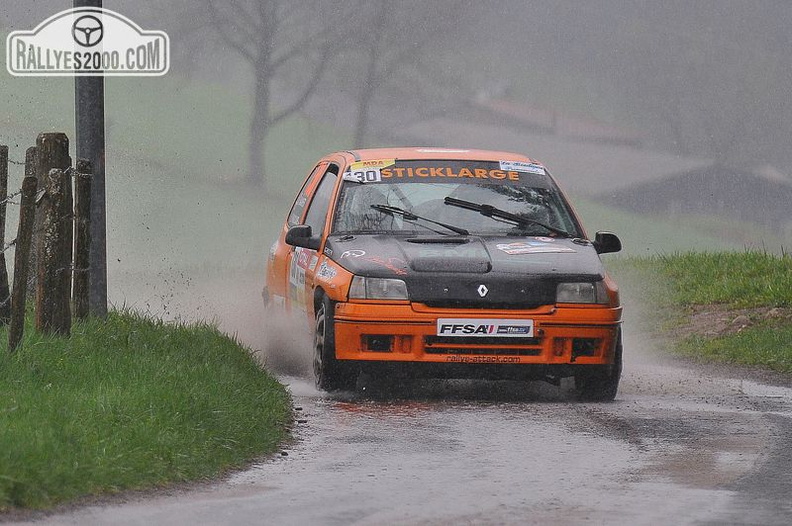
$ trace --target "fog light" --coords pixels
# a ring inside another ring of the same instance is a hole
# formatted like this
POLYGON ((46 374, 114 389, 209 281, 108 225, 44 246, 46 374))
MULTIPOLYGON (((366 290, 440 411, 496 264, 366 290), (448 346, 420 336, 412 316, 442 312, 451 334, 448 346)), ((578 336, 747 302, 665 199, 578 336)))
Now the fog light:
POLYGON ((366 350, 374 352, 391 352, 393 345, 393 336, 387 335, 368 335, 370 336, 365 336, 366 350))
POLYGON ((598 339, 584 338, 574 338, 572 344, 572 358, 583 356, 595 356, 598 347, 599 341, 598 339))

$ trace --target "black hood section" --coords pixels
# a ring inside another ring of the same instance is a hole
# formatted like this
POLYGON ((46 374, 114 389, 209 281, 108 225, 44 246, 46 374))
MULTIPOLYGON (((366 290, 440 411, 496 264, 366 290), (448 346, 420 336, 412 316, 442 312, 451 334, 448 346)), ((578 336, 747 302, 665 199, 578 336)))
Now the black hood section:
POLYGON ((483 243, 477 238, 456 238, 452 241, 441 238, 423 238, 418 237, 406 239, 402 247, 407 256, 408 264, 413 271, 424 273, 428 272, 441 273, 482 274, 490 272, 492 268, 490 257, 483 243))
POLYGON ((527 308, 554 303, 557 283, 564 281, 596 281, 604 278, 604 268, 593 246, 586 241, 537 237, 422 236, 405 237, 390 235, 357 235, 328 238, 326 252, 333 260, 352 273, 371 277, 398 278, 405 281, 412 301, 439 307, 527 308))

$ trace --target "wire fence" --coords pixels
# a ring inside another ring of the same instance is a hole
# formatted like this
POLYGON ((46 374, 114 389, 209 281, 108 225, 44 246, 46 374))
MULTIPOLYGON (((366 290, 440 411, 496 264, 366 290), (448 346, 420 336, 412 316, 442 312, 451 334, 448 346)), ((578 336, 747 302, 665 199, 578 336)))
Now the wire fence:
POLYGON ((5 204, 15 204, 17 205, 20 204, 11 200, 21 195, 22 192, 21 189, 9 195, 4 199, 0 201, 0 205, 5 204))
POLYGON ((8 324, 9 351, 13 352, 21 344, 26 304, 31 290, 35 290, 35 327, 37 331, 53 334, 70 335, 72 318, 85 318, 88 314, 88 293, 90 237, 90 192, 92 172, 89 161, 78 159, 76 167, 71 165, 68 149, 68 138, 62 133, 39 134, 36 146, 27 150, 25 163, 7 158, 8 148, 0 145, 0 244, 0 325, 8 324), (19 206, 18 236, 5 243, 5 230, 7 205, 19 206), (24 166, 25 175, 21 187, 9 193, 7 186, 9 165, 24 166), (9 287, 4 254, 14 248, 14 263, 13 288, 9 287))
POLYGON ((4 253, 8 250, 12 248, 16 245, 16 239, 13 240, 7 243, 0 249, 0 253, 4 253))
MULTIPOLYGON (((11 200, 22 195, 22 189, 20 189, 9 195, 4 199, 0 200, 0 205, 7 204, 21 206, 20 202, 11 200)), ((15 247, 17 239, 15 239, 4 244, 0 249, 0 253, 4 253, 10 249, 15 247)), ((37 191, 34 201, 40 206, 41 198, 47 193, 43 188, 37 191)), ((86 177, 90 178, 92 174, 81 174, 76 172, 72 169, 63 172, 68 173, 74 177, 86 177)), ((61 222, 68 222, 74 219, 72 214, 69 214, 61 219, 61 222)), ((43 226, 33 230, 34 237, 41 234, 44 230, 43 226)))

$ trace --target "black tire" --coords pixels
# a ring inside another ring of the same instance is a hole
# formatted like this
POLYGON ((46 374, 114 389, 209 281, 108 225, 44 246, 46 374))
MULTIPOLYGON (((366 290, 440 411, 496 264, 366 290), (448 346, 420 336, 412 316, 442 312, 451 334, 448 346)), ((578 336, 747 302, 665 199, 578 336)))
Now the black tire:
POLYGON ((349 364, 338 361, 335 356, 334 329, 334 304, 325 296, 316 311, 316 319, 314 341, 314 352, 313 365, 316 387, 324 391, 347 390, 354 390, 357 377, 355 369, 349 364))
POLYGON ((599 366, 578 366, 574 376, 577 398, 582 401, 595 402, 606 402, 613 401, 617 393, 622 371, 622 339, 620 330, 617 339, 617 343, 615 351, 615 359, 613 365, 599 366))

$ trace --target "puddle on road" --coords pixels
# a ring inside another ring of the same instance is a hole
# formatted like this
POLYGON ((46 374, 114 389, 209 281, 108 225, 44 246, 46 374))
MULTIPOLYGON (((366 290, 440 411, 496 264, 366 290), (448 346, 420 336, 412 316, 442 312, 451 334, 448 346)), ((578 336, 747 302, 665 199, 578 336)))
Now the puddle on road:
MULTIPOLYGON (((233 476, 213 490, 158 502, 146 515, 162 523, 203 524, 222 522, 257 523, 264 517, 277 517, 280 524, 330 523, 383 524, 445 524, 463 522, 516 523, 530 517, 534 523, 559 524, 582 522, 636 524, 689 523, 712 519, 734 499, 737 481, 762 471, 763 459, 782 442, 783 428, 768 415, 780 415, 786 422, 792 415, 792 390, 766 386, 746 380, 720 378, 682 367, 658 349, 658 342, 641 333, 628 311, 624 375, 617 401, 611 404, 582 404, 573 401, 563 390, 543 383, 427 382, 404 394, 374 392, 326 394, 316 390, 304 354, 292 361, 293 349, 309 350, 311 346, 293 341, 297 331, 275 320, 282 334, 265 339, 262 327, 265 320, 257 290, 241 279, 234 290, 208 283, 200 289, 227 332, 237 333, 253 349, 265 349, 268 341, 283 353, 268 355, 269 364, 292 376, 283 377, 301 410, 297 413, 296 441, 280 456, 233 476)), ((122 523, 125 515, 112 509, 104 517, 122 523)))
MULTIPOLYGON (((298 429, 298 441, 286 457, 234 476, 228 483, 234 487, 261 488, 261 483, 276 484, 283 498, 312 501, 311 507, 292 513, 286 523, 298 523, 295 517, 308 521, 333 522, 344 514, 352 513, 360 524, 448 522, 449 517, 478 517, 485 509, 499 516, 506 510, 543 507, 540 503, 550 500, 568 504, 569 491, 579 497, 598 492, 631 466, 635 454, 622 442, 584 434, 570 434, 558 420, 559 413, 567 412, 568 402, 536 403, 497 402, 479 394, 475 385, 452 386, 455 398, 430 397, 405 400, 375 400, 350 394, 335 396, 317 393, 305 380, 289 378, 288 382, 307 424, 298 429), (592 489, 588 474, 596 471, 603 480, 592 489), (297 496, 298 488, 310 488, 314 497, 297 496), (332 494, 332 499, 314 496, 332 494)), ((427 390, 434 397, 434 387, 427 390)))

